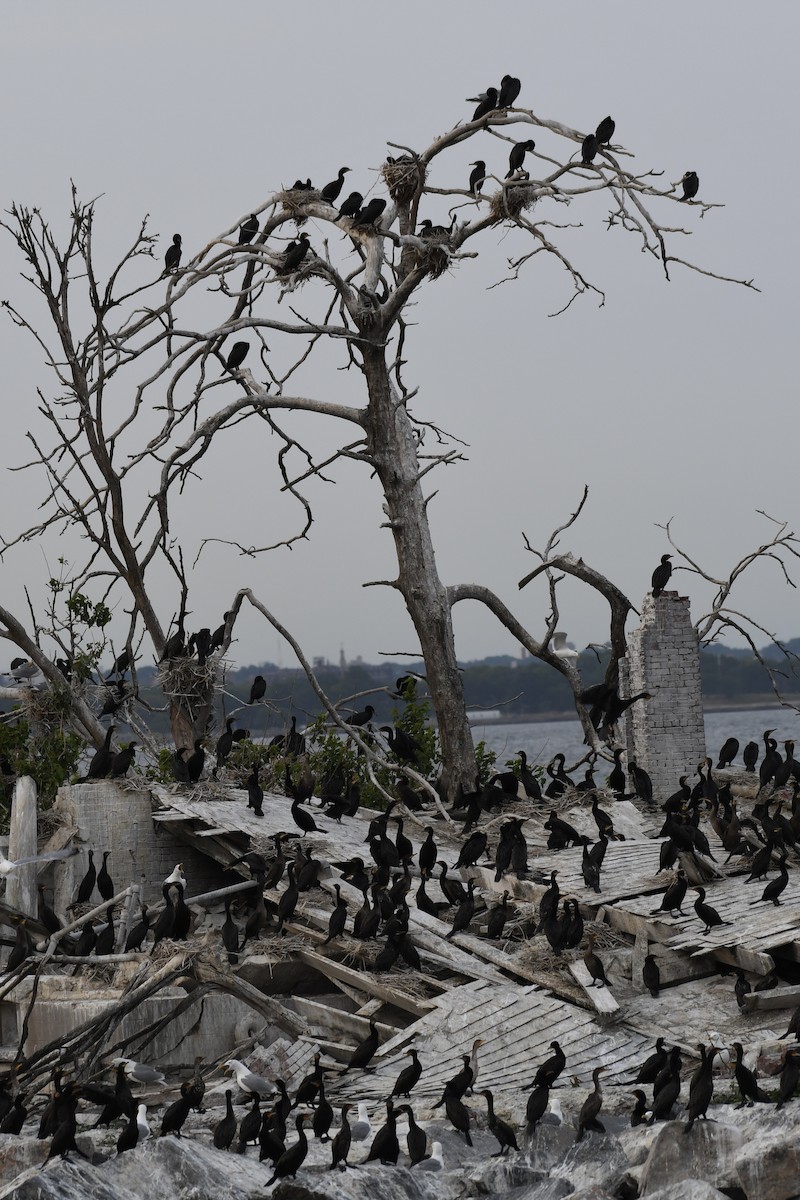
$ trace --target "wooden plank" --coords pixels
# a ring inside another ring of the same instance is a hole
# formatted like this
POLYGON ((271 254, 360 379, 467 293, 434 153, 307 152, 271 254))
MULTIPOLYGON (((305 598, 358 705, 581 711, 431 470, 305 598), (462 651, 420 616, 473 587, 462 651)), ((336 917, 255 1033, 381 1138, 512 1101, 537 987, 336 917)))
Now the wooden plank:
POLYGON ((800 1007, 800 986, 775 988, 764 991, 754 991, 745 995, 742 1007, 747 1012, 800 1007))
MULTIPOLYGON (((370 1031, 369 1020, 334 1007, 320 1003, 307 997, 292 996, 289 1006, 311 1023, 338 1033, 343 1033, 354 1039, 357 1043, 367 1037, 370 1031)), ((382 1023, 376 1023, 379 1033, 384 1041, 394 1037, 398 1027, 382 1023)))
POLYGON ((583 960, 579 959, 567 965, 569 972, 585 993, 596 1011, 602 1014, 611 1014, 619 1011, 619 1006, 610 989, 605 986, 597 987, 593 985, 592 978, 583 960))
POLYGON ((332 980, 340 980, 357 990, 378 998, 418 1017, 422 1017, 437 1006, 434 1001, 418 998, 412 998, 398 989, 391 988, 379 982, 368 974, 350 968, 309 950, 298 950, 297 958, 332 980))

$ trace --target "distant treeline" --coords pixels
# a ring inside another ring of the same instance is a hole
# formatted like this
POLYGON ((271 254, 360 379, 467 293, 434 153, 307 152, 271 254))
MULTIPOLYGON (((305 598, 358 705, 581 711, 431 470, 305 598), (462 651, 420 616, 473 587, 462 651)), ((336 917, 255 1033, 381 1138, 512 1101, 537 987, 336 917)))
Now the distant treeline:
MULTIPOLYGON (((467 705, 479 709, 499 709, 504 717, 514 719, 572 712, 571 692, 567 683, 557 672, 535 660, 498 656, 462 666, 467 705)), ((225 708, 227 716, 247 700, 253 679, 259 673, 267 680, 265 703, 238 711, 237 722, 257 735, 281 729, 293 712, 304 724, 319 715, 321 705, 302 671, 266 664, 227 672, 225 682, 225 708)), ((343 667, 317 664, 314 671, 328 696, 336 703, 354 697, 342 705, 342 711, 358 710, 368 702, 376 709, 376 722, 389 722, 400 701, 392 696, 397 678, 405 672, 424 675, 423 663, 391 663, 369 664, 358 662, 343 667)), ((701 652, 701 672, 704 698, 715 705, 765 701, 773 696, 765 671, 749 651, 726 651, 714 647, 701 652)), ((605 660, 589 650, 580 655, 581 676, 587 687, 603 678, 605 660)), ((153 674, 146 669, 139 674, 143 699, 156 705, 157 697, 147 686, 153 674)), ((160 731, 167 732, 166 718, 154 713, 150 724, 160 731)), ((785 692, 795 694, 800 690, 799 681, 790 676, 785 682, 785 692)), ((800 650, 800 638, 787 645, 792 651, 800 650)), ((775 663, 775 650, 763 653, 775 663)))

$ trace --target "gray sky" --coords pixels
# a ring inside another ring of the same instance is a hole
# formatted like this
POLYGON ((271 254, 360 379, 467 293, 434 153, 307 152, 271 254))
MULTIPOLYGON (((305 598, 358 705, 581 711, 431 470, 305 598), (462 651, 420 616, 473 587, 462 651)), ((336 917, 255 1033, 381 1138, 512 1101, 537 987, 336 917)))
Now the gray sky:
MULTIPOLYGON (((590 503, 561 545, 603 570, 637 603, 666 544, 657 523, 673 517, 676 537, 713 572, 723 573, 768 533, 758 508, 793 523, 796 518, 794 368, 796 225, 790 214, 800 190, 793 142, 800 7, 780 2, 760 9, 737 0, 546 4, 408 3, 395 7, 346 1, 300 9, 246 1, 225 8, 205 2, 123 5, 45 2, 4 9, 2 199, 38 206, 63 231, 71 177, 85 200, 102 193, 96 231, 110 255, 127 246, 144 212, 162 237, 159 259, 177 229, 189 254, 299 175, 322 185, 346 162, 352 187, 381 194, 377 172, 391 140, 420 148, 472 111, 463 100, 512 72, 523 80, 520 104, 579 129, 590 129, 609 112, 618 123, 613 142, 635 152, 637 167, 663 169, 669 181, 696 169, 703 197, 726 205, 707 214, 679 211, 692 237, 681 239, 680 253, 713 271, 756 280, 762 294, 675 269, 671 284, 630 235, 603 226, 604 207, 571 207, 563 243, 578 267, 607 294, 604 308, 586 296, 557 319, 548 316, 570 297, 569 279, 550 261, 531 264, 517 283, 490 290, 513 250, 502 231, 482 239, 479 256, 422 289, 407 350, 406 381, 420 389, 412 410, 467 441, 469 462, 439 472, 430 512, 443 580, 490 584, 539 635, 547 607, 543 588, 517 593, 516 581, 535 565, 523 547, 523 530, 537 546, 572 511, 586 482, 590 503)), ((312 654, 377 657, 379 652, 417 649, 397 594, 359 584, 393 575, 391 536, 381 529, 380 495, 364 469, 351 464, 336 472, 338 484, 308 490, 318 515, 308 543, 253 561, 219 548, 202 557, 192 580, 193 625, 216 624, 239 585, 251 585, 312 654)), ((204 534, 262 544, 285 532, 292 514, 275 496, 274 443, 252 431, 226 443, 175 517, 191 561, 204 534)), ((5 319, 0 325, 7 416, 0 460, 7 467, 25 460, 24 434, 37 426, 35 386, 49 382, 33 346, 5 319)), ((762 624, 786 638, 800 632, 795 594, 775 571, 760 569, 737 598, 762 624)), ((54 539, 0 565, 4 603, 19 606, 23 581, 36 599, 58 556, 80 552, 54 539)), ((454 615, 461 658, 517 650, 508 634, 473 606, 454 615)), ((608 636, 605 608, 577 586, 563 591, 562 625, 578 645, 608 636)), ((502 174, 506 149, 485 133, 435 169, 437 185, 458 185, 479 153, 502 174)), ((246 616, 233 652, 240 663, 293 659, 259 618, 246 616)), ((34 477, 6 476, 2 532, 7 536, 33 518, 38 491, 34 477)), ((305 392, 361 405, 360 379, 320 366, 302 377, 305 392)), ((27 305, 11 243, 2 238, 0 256, 4 295, 27 305)), ((423 212, 447 221, 447 198, 431 197, 423 212)), ((698 613, 707 592, 677 575, 698 613)), ((334 435, 314 430, 315 446, 334 435)), ((163 592, 167 620, 175 600, 163 592)))

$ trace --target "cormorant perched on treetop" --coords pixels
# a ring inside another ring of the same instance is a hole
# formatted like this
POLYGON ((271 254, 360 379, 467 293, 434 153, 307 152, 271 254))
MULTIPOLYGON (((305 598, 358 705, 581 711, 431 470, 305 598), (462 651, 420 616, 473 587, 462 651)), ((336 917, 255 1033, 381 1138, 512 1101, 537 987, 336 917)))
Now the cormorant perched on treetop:
POLYGON ((356 217, 360 211, 363 201, 363 197, 361 193, 357 191, 353 191, 342 204, 339 210, 339 217, 356 217))
POLYGON ((302 232, 297 241, 292 241, 285 250, 283 260, 276 272, 281 275, 289 274, 299 268, 310 248, 308 233, 302 232))
POLYGON ((251 214, 251 216, 240 226, 239 230, 238 245, 244 245, 250 243, 256 235, 258 231, 258 219, 255 214, 251 214))
POLYGON ((182 252, 182 241, 180 233, 173 235, 172 244, 168 249, 165 256, 165 274, 177 271, 179 265, 182 252))
POLYGON ((496 88, 490 87, 485 93, 478 97, 467 98, 468 102, 479 100, 478 106, 475 110, 472 117, 472 121, 478 120, 486 116, 497 108, 498 104, 498 92, 496 88))
POLYGON ((699 178, 696 172, 692 171, 688 171, 684 173, 681 181, 683 188, 683 194, 681 198, 684 201, 693 199, 696 196, 699 189, 699 178))
POLYGON ((501 81, 501 85, 497 101, 497 108, 500 109, 511 107, 514 103, 519 95, 521 88, 521 82, 518 78, 508 75, 504 75, 501 81))
POLYGON ((599 148, 599 143, 595 134, 590 133, 583 139, 581 152, 583 164, 590 164, 594 159, 599 148))
POLYGON ((353 226, 365 226, 374 225, 383 212, 386 207, 386 200, 382 198, 373 198, 353 219, 353 226))
POLYGON ((472 195, 478 195, 482 188, 485 179, 486 171, 486 165, 484 160, 478 160, 470 164, 474 168, 469 177, 469 190, 472 195))
POLYGON ((660 564, 653 572, 651 581, 652 593, 654 597, 659 597, 668 583, 672 573, 671 555, 667 554, 661 556, 660 564))
POLYGON ((229 352, 225 365, 228 372, 233 372, 239 368, 244 361, 249 351, 249 343, 245 341, 236 341, 229 352))
POLYGON ((343 187, 344 177, 351 169, 347 167, 341 167, 338 172, 337 178, 325 185, 321 191, 321 198, 332 204, 338 197, 343 187))
POLYGON ((509 170, 506 175, 506 179, 510 178, 518 170, 522 170, 526 151, 535 151, 535 143, 532 139, 517 143, 512 147, 509 157, 509 170))
POLYGON ((608 144, 615 131, 615 122, 609 115, 598 124, 595 132, 595 136, 600 144, 608 144))
POLYGON ((266 681, 264 677, 259 674, 255 678, 251 687, 248 703, 250 706, 264 697, 266 690, 266 681))

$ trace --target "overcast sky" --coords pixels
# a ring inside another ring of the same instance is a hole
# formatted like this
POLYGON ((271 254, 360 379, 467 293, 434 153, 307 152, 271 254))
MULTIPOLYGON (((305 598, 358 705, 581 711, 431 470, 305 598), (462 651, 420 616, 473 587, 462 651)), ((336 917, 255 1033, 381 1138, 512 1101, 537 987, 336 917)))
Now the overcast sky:
MULTIPOLYGON (((472 112, 465 100, 511 72, 523 80, 519 104, 578 129, 591 129, 608 113, 616 119, 615 143, 635 153, 637 168, 663 169, 669 181, 696 169, 704 199, 726 205, 700 218, 698 209, 678 212, 692 236, 680 239, 679 252, 712 271, 756 281, 761 294, 677 269, 671 282, 630 236, 603 226, 602 210, 571 208, 565 244, 575 262, 607 295, 604 308, 586 296, 558 318, 548 316, 570 298, 569 280, 550 262, 531 264, 518 282, 491 290, 510 253, 501 232, 482 239, 479 256, 424 287, 414 312, 405 373, 418 417, 435 421, 468 443, 468 462, 440 471, 430 511, 442 578, 490 584, 539 636, 546 613, 546 592, 534 586, 520 595, 515 584, 534 565, 522 537, 540 546, 590 485, 588 508, 561 544, 608 574, 638 604, 666 543, 657 525, 672 517, 675 536, 713 572, 723 574, 768 533, 758 508, 794 524, 797 518, 795 383, 798 160, 794 145, 800 6, 722 0, 613 3, 436 3, 236 4, 43 2, 5 6, 2 72, 2 200, 37 206, 63 230, 71 178, 84 199, 101 195, 96 225, 108 252, 125 249, 145 212, 161 237, 159 259, 177 230, 190 254, 299 175, 322 185, 347 163, 353 187, 382 194, 377 174, 390 140, 420 148, 472 112)), ((251 585, 313 655, 377 658, 380 652, 417 649, 397 594, 359 585, 394 573, 376 483, 354 463, 336 472, 337 485, 310 489, 317 517, 309 542, 253 562, 221 548, 202 557, 191 581, 192 625, 216 625, 239 585, 251 585)), ((274 445, 261 430, 229 446, 192 490, 179 522, 189 561, 204 535, 269 542, 289 511, 275 500, 274 445)), ((0 460, 6 468, 25 460, 24 434, 37 426, 35 387, 49 384, 38 354, 6 318, 0 324, 6 415, 0 460)), ((775 570, 760 570, 736 603, 781 637, 800 634, 797 596, 775 570)), ((81 548, 55 539, 0 564, 4 604, 20 607, 24 582, 36 601, 58 555, 77 558, 81 548)), ((518 652, 511 637, 473 607, 455 612, 461 658, 518 652)), ((578 646, 608 637, 606 610, 577 586, 564 591, 561 625, 578 646)), ((240 663, 293 660, 272 631, 248 613, 232 653, 240 663)), ((36 516, 37 480, 6 474, 1 529, 6 538, 36 516)), ((457 185, 479 153, 502 174, 504 148, 484 133, 438 169, 440 185, 457 185)), ((362 405, 361 379, 319 367, 304 376, 305 391, 362 405)), ((0 237, 2 294, 25 305, 13 245, 0 237)), ((697 613, 708 595, 685 574, 677 577, 697 613)), ((422 213, 447 221, 447 199, 431 196, 422 213)), ((176 598, 167 590, 159 600, 168 622, 176 598)))

